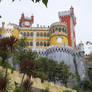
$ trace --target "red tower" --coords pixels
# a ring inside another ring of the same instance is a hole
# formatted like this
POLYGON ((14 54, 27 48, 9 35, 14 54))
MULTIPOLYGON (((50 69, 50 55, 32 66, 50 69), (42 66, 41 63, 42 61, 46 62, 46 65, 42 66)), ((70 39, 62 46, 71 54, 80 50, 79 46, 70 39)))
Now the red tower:
POLYGON ((34 16, 29 17, 25 17, 23 13, 21 16, 20 22, 19 20, 19 26, 22 27, 31 27, 34 21, 34 16))
POLYGON ((76 22, 76 17, 74 15, 74 8, 72 6, 69 11, 59 12, 59 16, 60 22, 65 22, 67 24, 68 34, 68 45, 74 48, 76 47, 76 43, 75 34, 75 27, 74 29, 76 22))

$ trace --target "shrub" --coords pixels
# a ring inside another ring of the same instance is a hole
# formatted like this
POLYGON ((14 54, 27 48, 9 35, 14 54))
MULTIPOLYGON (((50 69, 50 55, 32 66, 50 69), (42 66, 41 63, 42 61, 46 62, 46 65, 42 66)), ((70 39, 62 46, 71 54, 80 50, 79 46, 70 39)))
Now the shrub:
POLYGON ((70 90, 65 90, 62 92, 73 92, 70 90))
POLYGON ((29 91, 30 92, 32 90, 32 86, 33 82, 28 78, 25 80, 24 81, 22 85, 22 87, 23 87, 25 91, 29 91))
POLYGON ((49 89, 49 87, 44 88, 46 89, 41 89, 40 92, 50 92, 49 89))
POLYGON ((1 77, 0 78, 0 91, 4 91, 6 89, 7 85, 7 80, 5 78, 1 77))

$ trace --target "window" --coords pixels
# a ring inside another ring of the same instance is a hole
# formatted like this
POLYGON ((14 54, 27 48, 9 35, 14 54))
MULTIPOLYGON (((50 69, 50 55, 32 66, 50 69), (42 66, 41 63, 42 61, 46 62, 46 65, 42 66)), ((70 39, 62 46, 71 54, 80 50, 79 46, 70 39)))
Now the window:
POLYGON ((33 32, 32 33, 31 31, 30 36, 33 36, 33 32))
POLYGON ((30 46, 33 46, 33 42, 30 42, 30 46))
POLYGON ((27 44, 28 47, 30 45, 28 41, 27 44))
POLYGON ((57 42, 60 43, 62 42, 62 37, 57 37, 57 42))
POLYGON ((59 28, 59 32, 61 32, 61 28, 59 28))
POLYGON ((44 46, 46 46, 46 42, 44 42, 44 46))
POLYGON ((43 35, 43 33, 40 33, 41 38, 43 35))
POLYGON ((62 32, 64 32, 64 28, 62 28, 62 32))
POLYGON ((40 42, 40 46, 43 46, 43 44, 44 43, 40 42))
POLYGON ((44 37, 46 37, 46 33, 44 33, 44 37))
POLYGON ((24 32, 24 36, 26 36, 26 32, 24 32))
POLYGON ((49 42, 47 42, 47 46, 49 46, 49 42))
POLYGON ((39 37, 39 32, 37 32, 37 36, 39 37))
POLYGON ((39 42, 36 42, 36 46, 39 46, 39 42))
POLYGON ((47 33, 47 37, 49 37, 49 33, 47 33))
POLYGON ((29 36, 29 32, 27 32, 27 36, 29 36))
POLYGON ((53 29, 52 33, 55 33, 55 30, 53 29))

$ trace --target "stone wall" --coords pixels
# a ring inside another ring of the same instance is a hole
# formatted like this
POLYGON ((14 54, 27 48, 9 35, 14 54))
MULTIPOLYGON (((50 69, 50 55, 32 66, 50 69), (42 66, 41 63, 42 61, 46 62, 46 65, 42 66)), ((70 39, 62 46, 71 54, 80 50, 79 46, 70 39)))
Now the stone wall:
MULTIPOLYGON (((68 65, 69 67, 70 65, 70 70, 73 74, 74 73, 76 72, 76 68, 78 72, 80 77, 81 81, 87 79, 87 73, 85 65, 85 60, 83 56, 81 54, 79 50, 76 50, 71 47, 64 45, 61 46, 57 45, 55 46, 50 46, 43 51, 37 51, 37 52, 40 58, 41 57, 47 57, 49 59, 56 60, 54 61, 60 62, 64 61, 64 63, 68 65)), ((74 84, 74 81, 73 82, 74 84)))
MULTIPOLYGON (((30 79, 34 82, 33 83, 32 87, 39 89, 46 89, 44 88, 49 87, 50 91, 51 92, 63 92, 65 90, 71 90, 73 92, 78 92, 69 88, 66 88, 66 87, 55 84, 51 83, 53 82, 49 82, 45 81, 44 83, 41 83, 41 80, 38 78, 32 78, 30 79)), ((14 82, 19 83, 21 82, 21 77, 22 79, 23 74, 18 73, 20 72, 14 71, 12 74, 10 69, 9 71, 8 69, 9 76, 8 76, 11 82, 12 88, 13 90, 15 88, 14 83, 14 82)), ((2 69, 2 67, 0 67, 0 72, 2 69)), ((14 92, 12 90, 9 92, 14 92)))

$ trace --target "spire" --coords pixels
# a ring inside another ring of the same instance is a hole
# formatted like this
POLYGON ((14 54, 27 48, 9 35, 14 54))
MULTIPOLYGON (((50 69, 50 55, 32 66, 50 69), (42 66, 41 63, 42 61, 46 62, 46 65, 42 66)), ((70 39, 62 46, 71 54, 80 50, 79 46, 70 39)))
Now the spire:
POLYGON ((74 14, 74 9, 71 5, 70 12, 73 16, 74 14))

